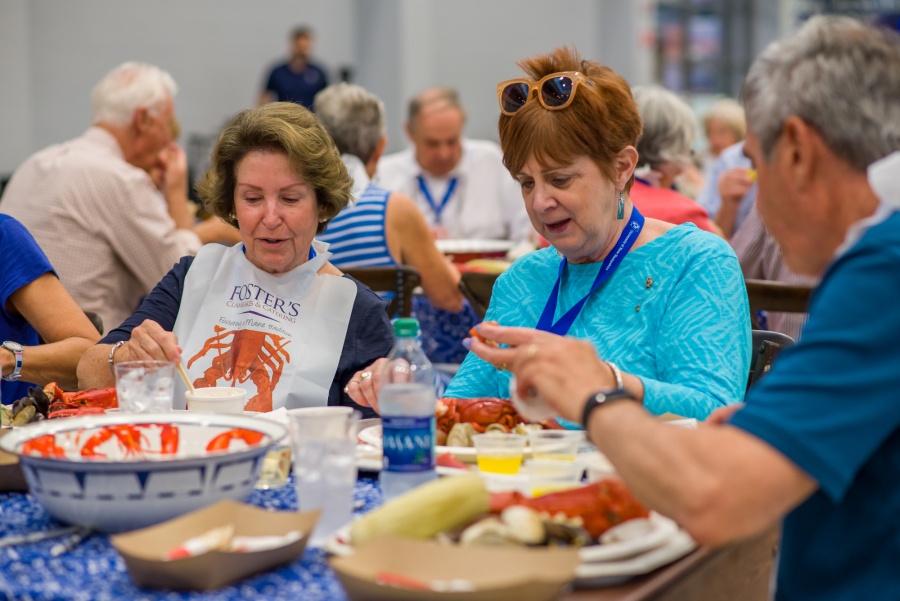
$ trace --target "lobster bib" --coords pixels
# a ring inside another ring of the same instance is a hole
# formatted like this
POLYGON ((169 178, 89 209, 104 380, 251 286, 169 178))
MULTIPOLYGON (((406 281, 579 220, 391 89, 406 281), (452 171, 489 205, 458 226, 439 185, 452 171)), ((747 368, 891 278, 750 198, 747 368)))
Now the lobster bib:
MULTIPOLYGON (((180 307, 173 330, 183 350, 182 357, 195 387, 232 386, 248 390, 248 400, 245 409, 249 411, 270 411, 274 408, 295 408, 327 405, 329 391, 337 368, 357 291, 356 285, 348 279, 337 276, 316 274, 330 256, 326 243, 314 241, 315 257, 285 274, 271 274, 257 268, 244 255, 241 243, 230 248, 215 244, 202 246, 186 275, 180 307)), ((186 385, 176 378, 174 407, 184 409, 186 385)))

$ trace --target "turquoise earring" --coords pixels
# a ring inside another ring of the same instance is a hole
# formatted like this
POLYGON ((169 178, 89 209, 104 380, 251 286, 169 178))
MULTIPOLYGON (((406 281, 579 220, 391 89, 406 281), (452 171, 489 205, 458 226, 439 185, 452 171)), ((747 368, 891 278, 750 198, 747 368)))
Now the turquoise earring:
POLYGON ((617 206, 617 219, 621 221, 624 217, 624 204, 623 191, 620 191, 617 206))

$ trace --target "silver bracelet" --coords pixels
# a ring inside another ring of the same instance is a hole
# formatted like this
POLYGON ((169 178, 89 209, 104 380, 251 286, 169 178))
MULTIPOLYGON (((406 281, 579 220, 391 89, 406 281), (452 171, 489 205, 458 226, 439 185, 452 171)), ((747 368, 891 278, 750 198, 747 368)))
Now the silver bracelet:
POLYGON ((119 341, 114 344, 110 350, 108 356, 108 362, 111 374, 115 377, 114 365, 115 361, 114 360, 115 352, 123 345, 127 343, 127 341, 119 341))
POLYGON ((615 391, 624 391, 624 384, 622 374, 620 370, 616 364, 610 361, 604 361, 605 364, 609 366, 612 371, 613 372, 616 386, 615 391))

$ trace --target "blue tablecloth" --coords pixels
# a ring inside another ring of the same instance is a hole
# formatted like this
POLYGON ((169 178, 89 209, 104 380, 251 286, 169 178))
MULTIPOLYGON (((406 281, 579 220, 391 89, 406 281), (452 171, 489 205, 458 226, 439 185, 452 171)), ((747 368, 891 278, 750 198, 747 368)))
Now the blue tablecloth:
MULTIPOLYGON (((110 543, 107 535, 93 534, 73 550, 56 558, 49 556, 56 539, 0 549, 0 600, 71 600, 96 601, 125 599, 134 600, 170 600, 197 599, 221 601, 242 599, 288 600, 343 600, 347 598, 336 577, 327 565, 323 551, 317 548, 307 548, 303 556, 287 566, 246 579, 228 587, 207 593, 188 593, 138 588, 132 582, 121 557, 110 543)), ((52 529, 63 526, 47 513, 32 495, 23 493, 0 493, 0 537, 52 529)), ((288 486, 273 490, 254 492, 247 502, 261 507, 282 510, 296 510, 298 505, 292 480, 288 486)), ((365 512, 381 503, 381 494, 376 479, 361 477, 357 483, 354 494, 356 513, 365 512)))

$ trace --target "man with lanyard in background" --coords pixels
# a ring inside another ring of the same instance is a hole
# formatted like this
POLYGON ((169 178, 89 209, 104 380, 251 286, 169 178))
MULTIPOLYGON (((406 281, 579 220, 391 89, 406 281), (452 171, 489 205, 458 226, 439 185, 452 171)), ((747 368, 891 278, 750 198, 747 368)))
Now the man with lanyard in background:
POLYGON ((466 117, 456 91, 449 88, 429 88, 411 100, 405 129, 412 144, 410 148, 383 158, 378 166, 377 179, 379 185, 411 197, 419 207, 437 238, 468 239, 499 239, 519 242, 528 241, 533 231, 524 207, 520 190, 503 166, 500 148, 491 141, 464 139, 462 133, 466 117))

